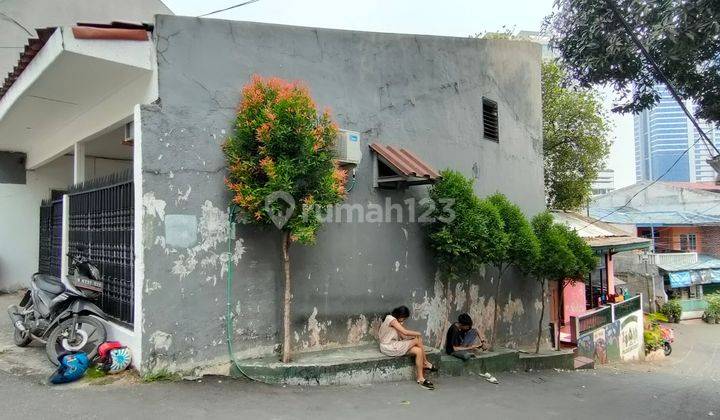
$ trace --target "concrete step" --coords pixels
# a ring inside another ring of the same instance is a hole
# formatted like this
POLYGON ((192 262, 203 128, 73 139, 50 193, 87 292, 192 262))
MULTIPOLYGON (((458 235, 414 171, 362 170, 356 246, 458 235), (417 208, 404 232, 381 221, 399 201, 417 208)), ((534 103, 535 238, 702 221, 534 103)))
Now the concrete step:
POLYGON ((524 371, 533 370, 558 369, 570 370, 574 369, 574 349, 563 349, 559 351, 550 350, 542 352, 538 354, 532 353, 521 353, 519 357, 520 365, 524 371))
POLYGON ((488 372, 493 373, 498 372, 516 370, 520 364, 519 351, 507 349, 502 349, 492 352, 485 352, 478 354, 476 358, 465 361, 455 357, 443 354, 441 357, 439 369, 441 373, 453 376, 474 375, 478 375, 488 372))
POLYGON ((586 358, 588 357, 579 356, 574 358, 574 368, 575 370, 586 369, 594 369, 594 363, 595 363, 594 359, 586 358))
MULTIPOLYGON (((294 354, 294 360, 286 364, 282 363, 277 356, 256 359, 238 360, 238 366, 232 365, 230 375, 238 378, 245 377, 238 369, 238 367, 252 378, 268 383, 294 385, 336 385, 359 384, 415 379, 414 359, 408 356, 391 358, 380 353, 376 344, 362 346, 294 354)), ((440 364, 440 353, 437 349, 425 348, 430 362, 436 365, 440 364)))

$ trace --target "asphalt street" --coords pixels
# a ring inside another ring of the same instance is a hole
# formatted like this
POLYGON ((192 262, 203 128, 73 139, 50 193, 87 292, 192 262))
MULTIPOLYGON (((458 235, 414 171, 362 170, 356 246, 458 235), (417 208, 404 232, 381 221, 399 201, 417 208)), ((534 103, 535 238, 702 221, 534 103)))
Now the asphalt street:
MULTIPOLYGON (((493 385, 477 377, 435 377, 436 391, 426 391, 411 382, 388 383, 363 386, 321 387, 284 387, 245 382, 222 377, 207 377, 194 381, 140 383, 129 376, 111 384, 96 380, 60 386, 48 386, 44 381, 50 369, 41 347, 18 349, 8 345, 10 323, 0 316, 0 419, 40 418, 117 419, 194 418, 312 419, 399 419, 412 418, 463 419, 467 418, 528 419, 560 418, 565 419, 698 419, 720 417, 720 326, 696 322, 675 326, 677 339, 672 356, 660 362, 606 366, 587 371, 554 371, 498 373, 499 385, 493 385)), ((6 303, 7 297, 0 298, 0 304, 6 303)))

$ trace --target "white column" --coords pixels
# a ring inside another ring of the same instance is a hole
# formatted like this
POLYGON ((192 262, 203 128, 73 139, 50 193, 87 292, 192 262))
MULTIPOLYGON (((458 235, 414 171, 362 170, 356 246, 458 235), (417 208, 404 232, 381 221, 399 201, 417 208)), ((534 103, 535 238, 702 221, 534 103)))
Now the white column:
POLYGON ((67 194, 63 196, 63 201, 62 206, 63 210, 62 227, 61 258, 61 278, 66 278, 68 274, 69 270, 69 263, 67 255, 69 251, 69 206, 70 200, 67 194))
POLYGON ((74 158, 73 167, 74 171, 73 182, 75 184, 80 183, 85 181, 85 144, 77 141, 74 145, 74 158))

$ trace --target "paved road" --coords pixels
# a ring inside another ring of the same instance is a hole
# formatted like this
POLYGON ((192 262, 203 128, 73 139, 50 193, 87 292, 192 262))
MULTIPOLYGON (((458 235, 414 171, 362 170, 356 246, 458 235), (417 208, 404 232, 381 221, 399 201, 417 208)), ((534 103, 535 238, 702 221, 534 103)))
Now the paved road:
POLYGON ((350 419, 377 419, 434 418, 446 420, 458 418, 533 419, 557 418, 580 419, 646 418, 659 419, 699 419, 720 416, 720 327, 698 323, 676 326, 678 341, 671 357, 659 363, 605 367, 593 371, 563 372, 552 371, 498 374, 500 385, 492 385, 479 378, 436 378, 437 391, 425 391, 410 383, 391 383, 368 386, 322 387, 276 387, 216 377, 206 377, 201 380, 168 383, 92 385, 85 383, 51 387, 41 383, 48 368, 42 357, 42 348, 16 349, 6 346, 8 323, 0 315, 0 399, 0 418, 100 418, 104 419, 125 418, 143 419, 149 418, 350 419))

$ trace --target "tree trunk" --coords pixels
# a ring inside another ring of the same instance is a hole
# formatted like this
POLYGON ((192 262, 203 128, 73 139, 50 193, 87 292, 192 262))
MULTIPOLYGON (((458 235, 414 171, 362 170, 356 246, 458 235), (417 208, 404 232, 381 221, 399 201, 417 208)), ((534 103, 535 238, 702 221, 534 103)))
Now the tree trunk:
POLYGON ((490 343, 490 351, 494 351, 497 336, 498 310, 498 303, 499 297, 500 287, 504 272, 503 265, 501 264, 497 267, 499 268, 494 299, 494 311, 493 322, 492 335, 490 343))
POLYGON ((545 300, 546 296, 545 289, 545 279, 540 280, 541 290, 541 311, 539 323, 535 354, 539 354, 540 342, 541 342, 543 322, 545 306, 545 300))
POLYGON ((290 236, 288 232, 283 232, 282 243, 284 278, 284 296, 283 319, 283 346, 282 363, 289 363, 291 359, 291 301, 292 296, 291 289, 290 262, 289 252, 290 240, 290 236))

